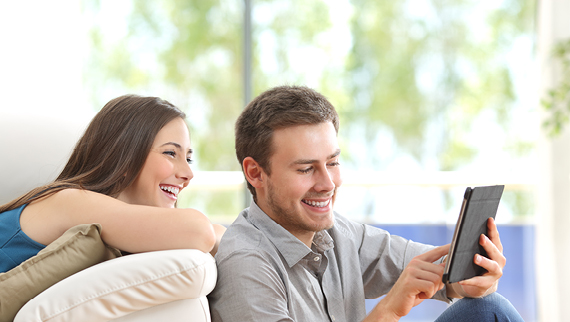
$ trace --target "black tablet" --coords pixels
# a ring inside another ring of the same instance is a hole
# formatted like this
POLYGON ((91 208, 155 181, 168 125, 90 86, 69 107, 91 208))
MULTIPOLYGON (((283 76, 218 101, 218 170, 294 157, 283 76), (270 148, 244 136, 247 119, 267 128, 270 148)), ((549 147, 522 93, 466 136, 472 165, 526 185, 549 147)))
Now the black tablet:
POLYGON ((487 257, 486 252, 479 243, 479 239, 481 234, 487 235, 487 221, 489 217, 495 218, 499 203, 505 186, 503 185, 466 188, 460 214, 455 229, 442 280, 445 283, 454 283, 484 274, 487 271, 474 263, 474 257, 477 253, 487 257))

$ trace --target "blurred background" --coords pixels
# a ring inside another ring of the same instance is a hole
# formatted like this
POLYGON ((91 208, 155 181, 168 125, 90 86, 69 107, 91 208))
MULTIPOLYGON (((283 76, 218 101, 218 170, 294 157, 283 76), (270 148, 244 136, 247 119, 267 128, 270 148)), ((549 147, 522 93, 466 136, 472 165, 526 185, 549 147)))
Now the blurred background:
MULTIPOLYGON (((508 263, 499 291, 514 303, 526 321, 562 321, 564 314, 562 285, 570 285, 562 269, 566 263, 559 253, 569 248, 565 230, 569 228, 570 179, 568 170, 570 141, 565 125, 568 119, 570 48, 569 0, 552 2, 533 0, 472 1, 420 0, 390 1, 364 0, 165 0, 161 1, 59 0, 48 1, 0 1, 0 67, 1 119, 33 117, 74 124, 73 143, 94 114, 110 99, 127 93, 160 96, 186 111, 192 138, 195 178, 179 198, 179 206, 201 209, 216 223, 230 224, 250 201, 234 151, 233 125, 244 105, 261 92, 276 85, 307 85, 324 94, 338 110, 341 119, 340 138, 344 184, 335 207, 342 214, 357 221, 372 224, 422 243, 449 244, 466 186, 506 184, 497 217, 508 263)), ((402 321, 431 321, 447 306, 428 300, 402 321)), ((19 151, 2 151, 1 167, 8 167, 19 151)), ((44 142, 38 157, 47 157, 58 142, 44 142)), ((55 176, 59 165, 41 171, 46 177, 55 176)), ((31 128, 26 133, 42 137, 31 128)))

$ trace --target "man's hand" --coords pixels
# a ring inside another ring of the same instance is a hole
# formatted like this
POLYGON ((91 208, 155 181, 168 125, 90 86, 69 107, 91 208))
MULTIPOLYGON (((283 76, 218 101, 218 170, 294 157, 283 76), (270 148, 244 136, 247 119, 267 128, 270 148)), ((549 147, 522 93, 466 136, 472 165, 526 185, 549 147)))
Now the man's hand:
POLYGON ((431 250, 421 255, 414 257, 406 267, 388 294, 378 304, 364 321, 396 321, 403 316, 407 315, 412 308, 422 302, 423 300, 431 298, 435 293, 443 288, 442 277, 445 265, 432 263, 448 253, 450 245, 444 245, 431 250))
POLYGON ((501 243, 498 230, 493 218, 489 218, 487 223, 488 229, 488 237, 481 235, 479 241, 487 253, 488 258, 476 254, 473 262, 489 271, 481 276, 477 276, 457 283, 462 290, 461 294, 450 294, 450 290, 448 287, 448 296, 457 297, 461 295, 474 298, 488 295, 497 290, 499 280, 503 273, 503 269, 506 263, 506 259, 503 253, 503 247, 501 243))

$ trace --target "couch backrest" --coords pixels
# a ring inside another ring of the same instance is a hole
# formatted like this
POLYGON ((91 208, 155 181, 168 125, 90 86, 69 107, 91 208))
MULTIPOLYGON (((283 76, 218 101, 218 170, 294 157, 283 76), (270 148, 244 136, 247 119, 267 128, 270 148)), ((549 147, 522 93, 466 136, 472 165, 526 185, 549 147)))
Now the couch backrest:
POLYGON ((27 115, 15 112, 11 113, 4 111, 0 111, 0 204, 4 204, 35 187, 46 183, 54 179, 59 173, 65 164, 76 142, 82 134, 91 117, 73 117, 65 115, 27 115))

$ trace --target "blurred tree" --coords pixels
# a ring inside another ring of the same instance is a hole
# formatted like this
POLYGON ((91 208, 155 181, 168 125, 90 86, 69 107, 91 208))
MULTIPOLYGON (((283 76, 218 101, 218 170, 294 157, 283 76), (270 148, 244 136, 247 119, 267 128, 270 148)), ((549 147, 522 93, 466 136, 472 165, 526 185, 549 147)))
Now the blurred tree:
POLYGON ((129 92, 157 96, 167 99, 184 110, 188 116, 188 122, 192 129, 194 148, 199 170, 239 170, 233 151, 233 124, 243 106, 241 79, 241 7, 233 1, 207 0, 133 1, 127 10, 127 21, 113 21, 107 18, 112 15, 104 11, 119 10, 112 4, 95 0, 84 0, 85 16, 92 16, 94 20, 90 29, 91 41, 91 50, 84 74, 85 82, 92 91, 92 100, 98 110, 111 98, 129 92))
MULTIPOLYGON (((95 109, 99 109, 111 98, 128 93, 156 96, 166 99, 185 111, 191 131, 195 163, 194 169, 205 170, 240 170, 235 158, 233 128, 235 120, 243 107, 241 67, 242 7, 234 0, 180 0, 116 2, 112 1, 82 0, 84 16, 89 20, 90 49, 84 72, 84 82, 90 90, 95 109)), ((209 215, 222 214, 234 214, 242 208, 242 191, 219 191, 214 194, 204 191, 195 191, 191 188, 179 197, 179 207, 197 207, 209 215)))
MULTIPOLYGON (((507 0, 485 4, 475 0, 413 0, 401 1, 347 0, 343 1, 253 0, 253 83, 255 96, 271 86, 283 84, 305 84, 316 88, 330 98, 341 116, 341 142, 347 166, 359 169, 381 169, 399 156, 409 155, 426 171, 457 170, 474 159, 485 142, 474 141, 472 130, 474 120, 485 116, 508 132, 516 96, 507 55, 518 37, 532 37, 534 22, 535 0, 507 0)), ((109 18, 108 12, 118 11, 118 3, 99 0, 83 0, 85 16, 90 20, 91 49, 85 72, 85 82, 93 91, 93 100, 99 109, 109 98, 129 92, 162 96, 186 110, 193 133, 193 141, 199 170, 239 170, 233 147, 233 124, 243 106, 242 87, 242 2, 233 0, 175 0, 126 2, 126 21, 109 18)), ((513 153, 527 153, 532 144, 507 135, 513 153)), ((225 206, 213 199, 209 206, 212 213, 222 213, 225 206)))
MULTIPOLYGON (((351 0, 355 11, 351 22, 353 45, 347 62, 345 83, 352 99, 343 111, 344 131, 362 136, 369 145, 366 149, 360 149, 352 162, 372 169, 383 168, 402 155, 412 155, 422 169, 430 171, 449 171, 464 168, 488 145, 496 145, 492 140, 504 140, 502 148, 518 156, 528 154, 534 144, 507 134, 512 128, 511 118, 515 110, 516 96, 507 55, 519 37, 533 37, 535 0, 510 0, 492 4, 498 7, 486 8, 482 2, 469 0, 453 1, 439 0, 401 1, 351 0), (500 124, 505 134, 498 138, 472 134, 476 119, 483 117, 492 123, 500 124), (386 136, 394 142, 391 151, 386 151, 386 136)), ((517 216, 532 213, 531 191, 519 191, 505 201, 517 216)), ((446 191, 442 196, 447 209, 453 204, 452 196, 446 191)))
MULTIPOLYGON (((506 55, 518 37, 533 35, 534 0, 521 0, 503 1, 498 8, 485 8, 481 2, 465 0, 459 1, 432 0, 418 1, 397 1, 351 0, 355 11, 352 22, 353 46, 347 64, 347 86, 353 101, 344 112, 346 123, 356 131, 363 132, 369 142, 377 142, 379 134, 390 133, 397 144, 399 150, 412 155, 431 170, 456 170, 470 161, 477 153, 483 142, 470 142, 465 138, 470 132, 474 119, 486 110, 493 113, 498 123, 507 128, 516 97, 513 91, 513 84, 506 55)), ((367 149, 365 158, 379 162, 376 149, 367 149)))

